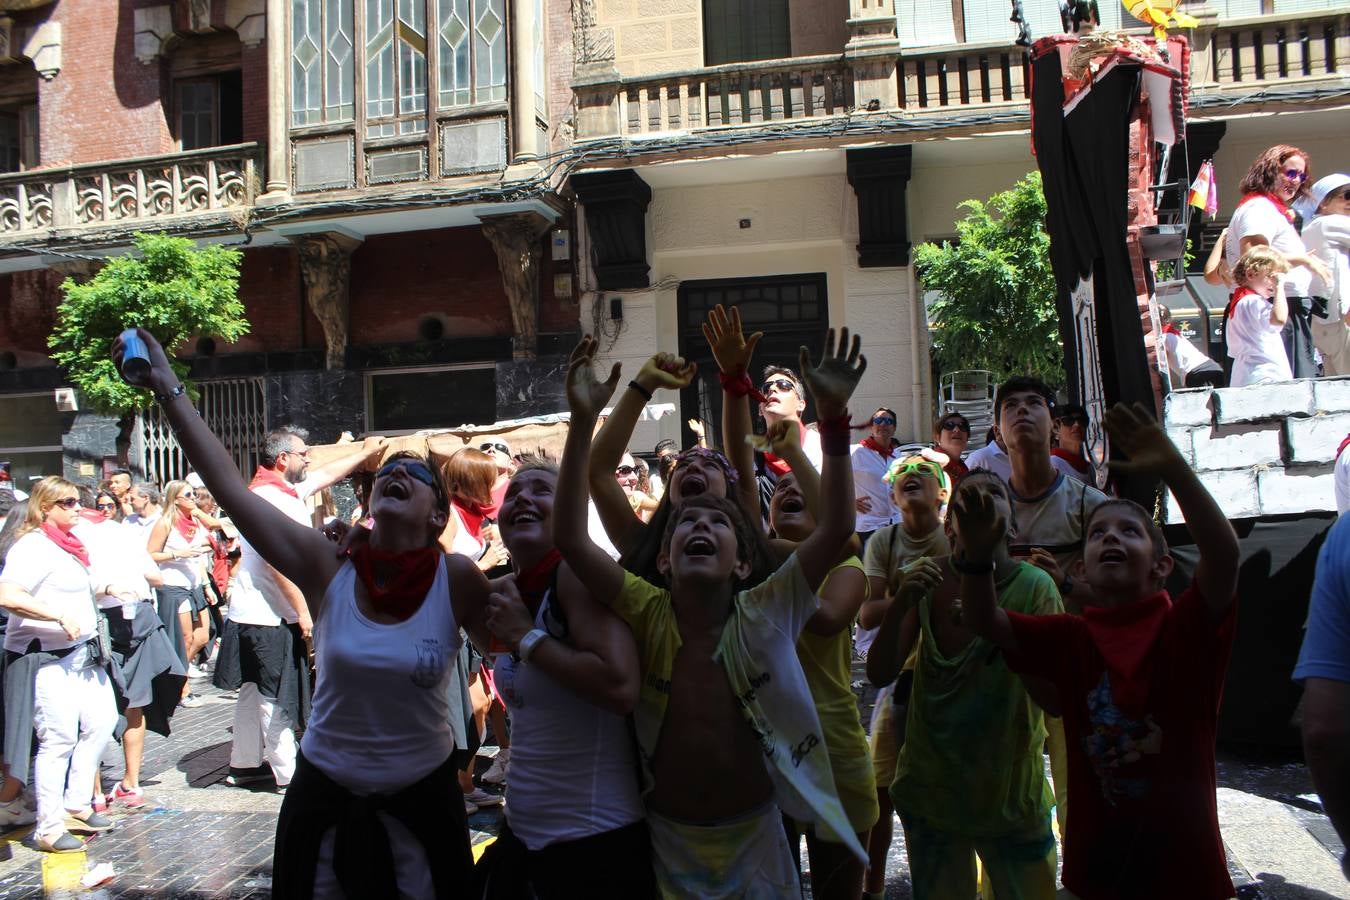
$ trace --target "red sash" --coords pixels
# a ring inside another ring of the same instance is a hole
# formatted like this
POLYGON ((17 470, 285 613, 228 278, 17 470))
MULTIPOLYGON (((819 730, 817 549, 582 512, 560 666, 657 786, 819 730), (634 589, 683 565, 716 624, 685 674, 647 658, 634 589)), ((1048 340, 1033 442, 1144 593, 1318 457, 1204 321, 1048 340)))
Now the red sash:
POLYGON ((883 448, 870 435, 862 439, 861 445, 876 452, 882 456, 883 460, 889 460, 892 452, 891 448, 887 447, 883 448))
POLYGON ((367 540, 356 544, 350 551, 350 558, 373 606, 401 621, 408 619, 419 609, 434 581, 437 568, 441 563, 443 552, 435 545, 399 553, 391 553, 374 548, 367 540))
POLYGON ((78 537, 45 521, 41 527, 43 533, 59 547, 77 559, 87 568, 91 565, 87 549, 78 537))

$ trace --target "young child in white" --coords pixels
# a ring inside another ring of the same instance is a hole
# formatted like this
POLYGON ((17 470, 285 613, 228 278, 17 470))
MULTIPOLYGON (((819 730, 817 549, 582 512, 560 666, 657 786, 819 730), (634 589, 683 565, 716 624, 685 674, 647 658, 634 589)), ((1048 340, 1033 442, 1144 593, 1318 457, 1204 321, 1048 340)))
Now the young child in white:
POLYGON ((1293 379, 1293 375, 1288 356, 1281 338, 1281 332, 1290 314, 1281 275, 1289 270, 1288 264, 1281 255, 1264 245, 1249 248, 1232 271, 1238 285, 1226 310, 1227 353, 1234 361, 1230 385, 1234 387, 1293 379))

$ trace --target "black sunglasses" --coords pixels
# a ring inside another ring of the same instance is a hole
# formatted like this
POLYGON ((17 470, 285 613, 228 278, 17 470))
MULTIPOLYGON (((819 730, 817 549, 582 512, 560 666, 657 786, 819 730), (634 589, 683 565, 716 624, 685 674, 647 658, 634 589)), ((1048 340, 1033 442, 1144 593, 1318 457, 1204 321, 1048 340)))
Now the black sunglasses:
POLYGON ((971 428, 969 424, 960 420, 946 420, 941 423, 940 430, 959 430, 967 434, 971 433, 971 428))
POLYGON ((623 476, 625 477, 633 474, 637 471, 634 466, 622 465, 617 467, 615 471, 617 476, 623 476))
POLYGON ((1078 425, 1085 427, 1089 424, 1088 416, 1083 415, 1070 415, 1057 420, 1060 424, 1065 426, 1078 425))
POLYGON ((398 458, 382 466, 375 475, 375 480, 387 477, 399 468, 403 468, 408 475, 433 489, 438 498, 444 499, 434 473, 427 465, 419 460, 406 458, 398 458))
POLYGON ((479 450, 485 453, 489 453, 495 450, 510 456, 510 450, 507 444, 487 442, 480 445, 479 450))
POLYGON ((784 378, 766 380, 761 387, 761 393, 766 395, 771 393, 775 390, 787 392, 788 391, 797 392, 797 385, 793 382, 784 378))
POLYGON ((80 502, 78 497, 68 497, 54 502, 53 506, 58 506, 67 510, 72 510, 78 507, 80 502))

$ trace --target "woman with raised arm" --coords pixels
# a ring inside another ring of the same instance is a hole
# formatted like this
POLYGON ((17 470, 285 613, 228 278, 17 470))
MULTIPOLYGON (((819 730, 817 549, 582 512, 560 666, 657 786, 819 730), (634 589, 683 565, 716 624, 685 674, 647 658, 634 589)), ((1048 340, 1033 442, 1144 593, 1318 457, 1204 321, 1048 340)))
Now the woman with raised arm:
MULTIPOLYGON (((315 623, 317 671, 313 710, 279 817, 273 867, 274 898, 409 896, 464 897, 472 863, 461 793, 456 782, 447 687, 462 626, 482 646, 488 646, 482 615, 489 585, 471 560, 442 552, 436 542, 448 519, 449 496, 438 471, 413 454, 394 454, 376 473, 369 502, 374 525, 369 541, 352 547, 349 560, 340 559, 322 533, 297 523, 245 486, 229 453, 197 415, 161 347, 147 331, 138 330, 153 363, 148 382, 188 458, 249 544, 304 594, 315 623)), ((114 344, 114 356, 120 367, 123 346, 114 344)))

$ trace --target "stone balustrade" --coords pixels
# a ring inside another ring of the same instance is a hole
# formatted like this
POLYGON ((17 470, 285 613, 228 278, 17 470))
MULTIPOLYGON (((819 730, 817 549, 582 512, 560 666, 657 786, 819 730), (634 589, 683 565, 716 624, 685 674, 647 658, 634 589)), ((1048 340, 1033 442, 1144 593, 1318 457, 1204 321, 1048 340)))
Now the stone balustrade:
POLYGON ((252 143, 145 158, 0 175, 0 241, 47 232, 52 229, 109 226, 136 228, 146 221, 232 210, 252 206, 259 190, 260 147, 252 143))
MULTIPOLYGON (((1336 449, 1350 431, 1350 377, 1301 380, 1249 387, 1174 391, 1166 397, 1164 423, 1169 436, 1231 519, 1335 510, 1333 475, 1336 449)), ((1166 521, 1183 521, 1174 498, 1167 496, 1166 521)))
MULTIPOLYGON (((573 85, 578 107, 577 140, 582 141, 620 137, 638 139, 717 129, 747 129, 773 123, 804 122, 865 113, 913 114, 928 111, 1005 108, 1026 110, 1030 87, 1029 66, 1023 50, 1009 43, 968 44, 916 49, 874 45, 862 52, 731 64, 669 73, 628 77, 611 70, 579 74, 573 85), (868 103, 854 98, 888 98, 868 103)), ((1335 10, 1299 12, 1297 18, 1279 15, 1217 21, 1209 18, 1187 33, 1192 42, 1191 79, 1193 104, 1225 103, 1250 89, 1286 91, 1323 87, 1338 97, 1350 84, 1350 6, 1335 10)), ((1145 29, 1131 31, 1144 37, 1145 29)))

